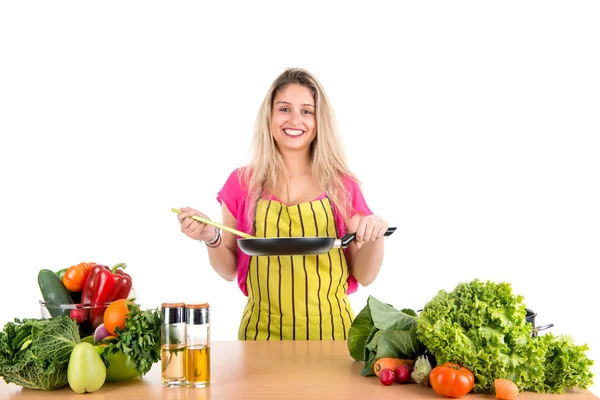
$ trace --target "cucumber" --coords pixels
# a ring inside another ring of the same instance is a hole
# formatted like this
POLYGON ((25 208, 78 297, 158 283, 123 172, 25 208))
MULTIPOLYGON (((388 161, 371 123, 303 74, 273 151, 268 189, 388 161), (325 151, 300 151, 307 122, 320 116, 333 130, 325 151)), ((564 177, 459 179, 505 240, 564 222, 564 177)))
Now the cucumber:
POLYGON ((62 282, 54 272, 48 269, 43 269, 39 271, 38 278, 38 283, 44 300, 47 304, 47 309, 52 317, 63 316, 68 316, 70 311, 67 309, 63 310, 57 305, 64 304, 75 304, 68 291, 62 282))

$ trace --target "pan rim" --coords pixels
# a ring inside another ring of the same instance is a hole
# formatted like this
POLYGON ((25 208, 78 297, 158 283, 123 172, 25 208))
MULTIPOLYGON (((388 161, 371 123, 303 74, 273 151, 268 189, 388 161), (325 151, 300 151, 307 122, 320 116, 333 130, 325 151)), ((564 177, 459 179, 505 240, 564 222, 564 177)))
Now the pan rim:
POLYGON ((239 238, 236 240, 241 241, 253 241, 257 239, 263 240, 267 239, 276 240, 284 239, 285 240, 292 239, 296 240, 301 239, 334 239, 332 240, 338 239, 337 237, 327 236, 301 236, 299 237, 265 237, 243 238, 239 238))

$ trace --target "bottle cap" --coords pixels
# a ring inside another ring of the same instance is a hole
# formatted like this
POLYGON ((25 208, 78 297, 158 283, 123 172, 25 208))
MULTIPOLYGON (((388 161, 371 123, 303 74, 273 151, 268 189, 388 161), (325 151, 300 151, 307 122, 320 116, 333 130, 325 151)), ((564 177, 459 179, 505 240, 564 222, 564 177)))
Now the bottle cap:
POLYGON ((162 303, 161 308, 161 320, 164 325, 181 323, 185 323, 185 305, 182 301, 181 303, 162 303))
POLYGON ((187 308, 194 309, 209 308, 209 304, 207 303, 189 303, 184 306, 187 308))
POLYGON ((161 304, 161 307, 168 308, 174 308, 185 307, 185 303, 183 302, 169 303, 165 302, 161 304))
POLYGON ((186 313, 186 323, 194 325, 201 325, 209 323, 210 319, 209 309, 207 302, 202 304, 186 304, 185 315, 186 313))

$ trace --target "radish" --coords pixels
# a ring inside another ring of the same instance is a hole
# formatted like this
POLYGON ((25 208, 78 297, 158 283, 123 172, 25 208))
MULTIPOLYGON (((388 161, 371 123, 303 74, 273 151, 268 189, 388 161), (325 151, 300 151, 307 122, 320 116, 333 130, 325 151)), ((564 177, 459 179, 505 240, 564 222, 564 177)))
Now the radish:
POLYGON ((379 375, 380 381, 382 384, 388 386, 395 382, 396 377, 394 371, 388 368, 386 368, 381 370, 379 375))
POLYGON ((408 382, 411 378, 411 371, 410 366, 406 365, 401 365, 396 368, 394 372, 396 376, 396 381, 399 383, 404 383, 408 382))
POLYGON ((77 324, 81 324, 83 322, 87 319, 86 312, 84 309, 80 308, 75 308, 70 310, 69 315, 70 318, 76 321, 77 324))
POLYGON ((104 339, 109 336, 110 336, 110 334, 103 324, 100 324, 96 329, 94 333, 94 342, 98 342, 104 339))

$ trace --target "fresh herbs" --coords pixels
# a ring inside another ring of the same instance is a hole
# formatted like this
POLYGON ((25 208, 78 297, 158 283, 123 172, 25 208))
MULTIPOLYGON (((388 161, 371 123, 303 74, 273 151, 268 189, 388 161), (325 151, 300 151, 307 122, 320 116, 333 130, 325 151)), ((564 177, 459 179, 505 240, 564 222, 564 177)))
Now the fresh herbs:
POLYGON ((7 383, 13 383, 31 389, 51 390, 64 386, 67 382, 67 369, 70 356, 73 349, 80 341, 77 323, 66 316, 47 319, 16 319, 12 322, 8 322, 0 334, 0 374, 7 383))
POLYGON ((423 347, 417 340, 415 332, 417 321, 416 315, 414 311, 406 309, 399 311, 392 306, 384 303, 369 295, 366 307, 356 316, 349 330, 348 339, 348 346, 351 356, 358 361, 365 361, 365 366, 361 372, 363 376, 375 375, 373 367, 376 360, 386 357, 408 359, 414 359, 422 353, 423 347))
POLYGON ((107 341, 108 345, 103 354, 103 358, 107 361, 109 355, 121 352, 127 357, 126 364, 129 367, 136 370, 140 376, 145 375, 151 368, 154 363, 160 360, 160 328, 161 324, 158 309, 152 309, 141 311, 138 304, 132 303, 128 305, 129 311, 128 316, 125 320, 125 329, 116 328, 117 334, 117 341, 107 341))

